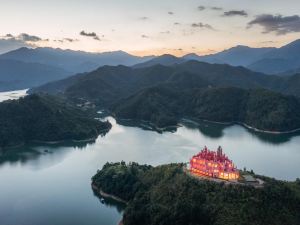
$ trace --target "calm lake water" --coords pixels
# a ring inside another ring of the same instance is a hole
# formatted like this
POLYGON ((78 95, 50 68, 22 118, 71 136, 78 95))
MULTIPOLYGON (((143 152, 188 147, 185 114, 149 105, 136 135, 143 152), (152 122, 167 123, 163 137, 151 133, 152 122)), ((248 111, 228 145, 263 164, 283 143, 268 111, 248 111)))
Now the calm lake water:
POLYGON ((211 148, 217 148, 219 144, 239 168, 253 169, 257 173, 285 180, 294 180, 300 176, 300 135, 258 135, 240 126, 224 126, 201 122, 197 124, 190 122, 185 122, 183 126, 172 132, 159 133, 137 127, 129 126, 133 123, 125 123, 117 124, 113 118, 109 118, 113 125, 111 131, 104 136, 99 138, 93 143, 83 143, 75 145, 71 143, 67 143, 55 145, 29 146, 0 153, 0 225, 7 225, 107 225, 117 225, 122 215, 121 209, 105 202, 101 202, 94 194, 90 185, 90 180, 97 170, 101 168, 105 162, 126 161, 134 161, 144 164, 156 165, 174 162, 187 162, 192 155, 196 153, 205 145, 211 148))
POLYGON ((24 90, 11 91, 7 92, 0 92, 0 102, 11 99, 17 99, 21 97, 25 96, 28 89, 24 89, 24 90))

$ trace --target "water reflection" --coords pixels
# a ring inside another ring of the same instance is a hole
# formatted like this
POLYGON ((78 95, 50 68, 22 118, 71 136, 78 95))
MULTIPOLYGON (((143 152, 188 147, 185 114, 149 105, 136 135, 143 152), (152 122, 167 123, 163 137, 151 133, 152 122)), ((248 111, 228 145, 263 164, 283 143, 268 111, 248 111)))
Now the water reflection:
POLYGON ((126 206, 126 204, 115 200, 111 198, 105 197, 103 196, 93 189, 92 188, 94 196, 96 196, 99 200, 99 202, 107 207, 112 207, 117 209, 118 213, 122 214, 126 206))
POLYGON ((150 131, 154 131, 161 134, 164 132, 169 132, 173 133, 176 132, 178 127, 176 126, 172 126, 161 129, 159 129, 152 124, 146 121, 135 120, 123 119, 116 119, 116 122, 120 125, 128 127, 137 127, 143 130, 150 131))
MULTIPOLYGON (((0 166, 5 163, 8 163, 12 165, 16 165, 19 164, 24 165, 29 162, 30 164, 41 161, 41 160, 46 159, 53 161, 54 157, 56 160, 64 158, 66 148, 67 149, 74 149, 85 150, 88 145, 94 145, 96 140, 89 140, 91 141, 75 142, 69 141, 52 144, 37 144, 39 143, 29 144, 21 147, 8 149, 0 150, 0 166)), ((45 162, 42 162, 41 165, 45 165, 45 162)))
POLYGON ((204 121, 198 121, 186 120, 182 120, 181 123, 184 126, 189 129, 193 130, 197 129, 198 130, 204 135, 211 138, 216 139, 223 137, 224 133, 223 130, 229 126, 227 125, 212 123, 204 121))
MULTIPOLYGON (((290 141, 292 137, 300 136, 300 132, 298 132, 287 134, 274 134, 258 132, 239 125, 226 124, 209 122, 210 121, 192 120, 185 119, 180 121, 179 126, 183 126, 191 130, 197 130, 205 136, 216 140, 222 138, 224 135, 224 130, 233 126, 241 126, 245 131, 249 133, 254 137, 264 142, 272 144, 282 144, 290 141)), ((128 127, 137 127, 147 131, 153 131, 161 134, 164 132, 168 132, 175 133, 179 127, 169 127, 162 130, 157 128, 148 122, 135 120, 127 120, 117 119, 117 124, 128 127)))
POLYGON ((59 225, 71 224, 76 225, 117 225, 122 216, 122 206, 110 199, 96 197, 91 190, 91 177, 107 162, 115 162, 123 160, 127 162, 137 162, 141 164, 149 164, 154 166, 174 162, 185 162, 205 145, 211 148, 216 148, 220 145, 239 168, 253 169, 256 173, 287 180, 294 180, 299 177, 300 165, 300 153, 299 148, 300 136, 292 138, 288 141, 278 143, 263 141, 256 135, 249 132, 244 128, 238 125, 221 127, 204 123, 199 125, 193 124, 186 124, 178 128, 174 133, 168 132, 158 133, 148 129, 141 129, 134 126, 124 126, 117 123, 113 118, 109 118, 113 128, 103 137, 99 137, 96 142, 82 143, 61 143, 53 145, 36 144, 17 149, 11 149, 1 153, 0 158, 0 181, 1 185, 0 200, 0 212, 1 224, 14 224, 33 225, 37 224, 50 225, 54 224, 59 225))
MULTIPOLYGON (((210 138, 217 139, 222 138, 224 135, 224 130, 233 126, 241 126, 239 125, 229 125, 204 121, 183 120, 182 119, 181 124, 187 128, 193 130, 197 129, 198 130, 204 135, 210 138)), ((254 130, 243 127, 244 131, 249 133, 254 137, 264 142, 272 144, 276 144, 276 145, 285 143, 290 141, 291 139, 292 138, 300 135, 300 132, 298 132, 287 134, 274 134, 258 132, 254 131, 254 130)))
POLYGON ((288 142, 294 137, 300 136, 300 132, 298 132, 287 134, 274 134, 266 133, 256 132, 252 130, 248 129, 247 129, 249 133, 250 133, 259 139, 265 142, 270 143, 276 145, 286 143, 288 142))

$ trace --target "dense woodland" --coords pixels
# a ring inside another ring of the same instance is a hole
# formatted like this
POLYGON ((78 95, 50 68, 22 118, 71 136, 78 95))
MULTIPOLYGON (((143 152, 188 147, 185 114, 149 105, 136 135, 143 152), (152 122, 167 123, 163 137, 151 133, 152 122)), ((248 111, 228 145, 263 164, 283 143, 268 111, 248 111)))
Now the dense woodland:
POLYGON ((110 129, 111 125, 107 122, 100 122, 90 117, 90 115, 60 99, 50 96, 42 95, 30 95, 18 100, 10 100, 0 103, 0 148, 17 146, 32 141, 44 141, 46 142, 68 140, 78 140, 93 139, 97 137, 100 133, 105 132, 110 129))
POLYGON ((69 99, 75 102, 79 99, 93 102, 100 108, 110 109, 117 118, 147 120, 159 127, 163 127, 177 124, 179 118, 188 117, 223 122, 234 122, 243 123, 259 129, 271 131, 289 131, 300 128, 300 107, 298 98, 300 94, 300 75, 282 77, 266 75, 248 70, 242 67, 235 67, 227 65, 211 64, 195 61, 189 61, 169 66, 157 65, 139 68, 134 68, 123 66, 104 66, 90 73, 81 74, 31 90, 30 93, 41 92, 56 94, 62 94, 69 99), (283 95, 294 95, 294 97, 283 95))
POLYGON ((172 224, 177 225, 250 225, 259 225, 274 224, 272 225, 300 224, 300 183, 298 179, 296 182, 288 182, 278 181, 274 179, 263 177, 266 182, 265 187, 258 189, 249 186, 227 185, 206 181, 200 181, 190 177, 185 174, 182 169, 183 164, 172 164, 155 167, 133 163, 127 165, 123 162, 119 163, 108 163, 103 166, 92 179, 93 184, 105 192, 120 197, 128 202, 123 218, 124 225, 168 225, 172 224))
POLYGON ((102 107, 111 102, 116 101, 125 97, 133 94, 143 89, 160 84, 169 83, 176 83, 185 82, 180 86, 185 88, 209 86, 218 87, 235 87, 247 89, 263 88, 290 95, 300 96, 300 74, 296 74, 292 76, 272 76, 252 71, 242 67, 236 67, 220 64, 211 64, 191 60, 180 64, 165 66, 159 64, 143 68, 135 68, 123 66, 103 66, 92 72, 80 75, 73 76, 69 78, 44 85, 30 90, 30 93, 43 92, 55 94, 61 93, 71 98, 85 98, 90 101, 93 101, 102 107))
POLYGON ((199 88, 184 90, 168 86, 160 86, 146 89, 137 94, 130 97, 125 100, 118 103, 113 107, 113 111, 118 118, 147 120, 159 127, 174 125, 183 117, 222 122, 235 123, 233 122, 243 123, 259 129, 273 131, 288 131, 300 128, 300 101, 296 97, 286 96, 273 92, 262 89, 248 90, 237 88, 199 88))

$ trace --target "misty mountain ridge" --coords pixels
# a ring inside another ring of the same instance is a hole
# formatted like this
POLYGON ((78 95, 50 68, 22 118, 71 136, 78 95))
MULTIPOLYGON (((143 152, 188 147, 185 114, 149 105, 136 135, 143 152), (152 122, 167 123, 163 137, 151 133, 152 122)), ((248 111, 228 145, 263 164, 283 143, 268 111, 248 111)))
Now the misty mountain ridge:
POLYGON ((200 56, 194 53, 187 54, 181 57, 178 57, 166 54, 161 56, 158 56, 146 62, 139 64, 135 65, 134 68, 138 68, 152 66, 156 64, 166 65, 166 66, 183 63, 189 60, 195 60, 208 63, 215 64, 227 64, 233 66, 242 66, 257 72, 261 72, 267 74, 277 74, 282 75, 291 74, 295 71, 299 71, 300 67, 300 39, 279 48, 272 47, 254 48, 242 45, 239 45, 214 54, 200 56))
POLYGON ((0 91, 4 91, 24 89, 33 87, 38 86, 51 81, 58 80, 65 78, 71 75, 71 73, 60 68, 48 65, 37 63, 28 63, 20 61, 14 60, 0 59, 0 91))
POLYGON ((10 59, 22 61, 27 62, 39 63, 58 67, 73 73, 85 72, 94 70, 101 66, 108 65, 124 65, 131 66, 135 64, 141 63, 148 60, 152 58, 152 56, 148 56, 142 57, 132 55, 123 51, 118 51, 98 53, 93 53, 81 51, 67 50, 56 48, 43 47, 35 48, 31 48, 23 47, 16 50, 11 51, 0 55, 0 59, 10 59))
POLYGON ((174 65, 175 64, 179 64, 184 62, 187 60, 184 58, 176 57, 176 56, 169 54, 163 54, 165 55, 158 56, 150 60, 143 63, 137 64, 132 67, 135 68, 141 68, 153 66, 158 64, 166 66, 174 65))
MULTIPOLYGON (((25 47, 0 55, 1 64, 0 73, 0 90, 4 91, 29 88, 42 85, 48 82, 63 79, 70 75, 80 73, 92 71, 105 65, 115 66, 120 65, 130 66, 135 69, 140 68, 151 67, 158 64, 166 66, 180 65, 186 63, 190 60, 195 60, 212 64, 227 64, 233 66, 242 66, 256 72, 260 72, 266 74, 278 74, 282 76, 291 75, 300 71, 300 39, 279 48, 253 48, 246 46, 240 45, 218 53, 204 56, 199 56, 194 53, 188 54, 182 57, 177 57, 169 54, 165 54, 157 57, 151 56, 140 57, 129 54, 123 51, 119 51, 99 53, 92 53, 81 51, 65 50, 46 47, 33 49, 25 47)), ((209 66, 205 64, 204 72, 209 66)))
POLYGON ((300 67, 300 39, 279 48, 272 47, 254 48, 242 45, 239 45, 214 54, 200 56, 194 53, 187 54, 182 57, 177 57, 169 54, 165 54, 160 56, 147 56, 141 57, 132 55, 123 51, 117 51, 98 53, 93 53, 81 51, 65 50, 57 48, 44 47, 34 48, 36 49, 24 47, 0 55, 0 59, 11 59, 25 62, 29 62, 45 64, 61 68, 67 71, 74 73, 88 72, 96 69, 101 66, 108 65, 114 66, 119 65, 132 66, 136 68, 146 67, 158 64, 169 66, 175 64, 179 64, 189 60, 194 60, 216 64, 228 64, 234 66, 244 66, 254 71, 269 74, 284 74, 288 71, 298 70, 300 67))

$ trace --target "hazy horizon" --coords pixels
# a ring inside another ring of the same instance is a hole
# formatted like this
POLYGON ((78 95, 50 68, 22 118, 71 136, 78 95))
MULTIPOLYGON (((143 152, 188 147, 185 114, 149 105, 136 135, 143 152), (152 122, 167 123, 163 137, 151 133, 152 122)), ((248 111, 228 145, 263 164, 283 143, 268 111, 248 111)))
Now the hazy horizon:
POLYGON ((149 2, 134 0, 124 1, 120 0, 110 1, 79 0, 71 1, 42 1, 30 0, 21 3, 15 0, 1 2, 0 17, 1 32, 0 37, 0 54, 21 47, 47 47, 95 52, 104 52, 121 50, 138 56, 171 54, 180 56, 190 53, 205 55, 221 51, 239 45, 244 45, 252 47, 279 47, 299 38, 300 26, 300 18, 297 10, 300 6, 300 2, 296 0, 281 1, 263 0, 246 0, 242 1, 234 0, 221 1, 195 0, 170 0, 160 1, 154 0, 149 2))

